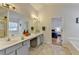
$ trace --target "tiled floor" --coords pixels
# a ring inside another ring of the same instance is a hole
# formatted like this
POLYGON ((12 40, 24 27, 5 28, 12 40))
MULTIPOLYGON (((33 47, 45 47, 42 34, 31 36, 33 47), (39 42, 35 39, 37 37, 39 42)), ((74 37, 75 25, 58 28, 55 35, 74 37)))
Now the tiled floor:
POLYGON ((40 46, 35 48, 31 48, 30 53, 30 54, 35 55, 50 55, 54 52, 53 51, 51 47, 53 47, 49 44, 43 44, 40 46))
POLYGON ((52 44, 44 44, 46 43, 42 44, 41 46, 35 48, 31 48, 30 50, 30 54, 33 55, 71 55, 71 54, 70 50, 66 47, 61 46, 52 44))

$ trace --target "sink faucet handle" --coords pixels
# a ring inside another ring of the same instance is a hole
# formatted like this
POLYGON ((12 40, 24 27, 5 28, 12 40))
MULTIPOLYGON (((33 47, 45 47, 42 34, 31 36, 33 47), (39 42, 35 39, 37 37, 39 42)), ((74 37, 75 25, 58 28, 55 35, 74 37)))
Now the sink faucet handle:
POLYGON ((10 38, 8 38, 7 41, 10 41, 10 38))

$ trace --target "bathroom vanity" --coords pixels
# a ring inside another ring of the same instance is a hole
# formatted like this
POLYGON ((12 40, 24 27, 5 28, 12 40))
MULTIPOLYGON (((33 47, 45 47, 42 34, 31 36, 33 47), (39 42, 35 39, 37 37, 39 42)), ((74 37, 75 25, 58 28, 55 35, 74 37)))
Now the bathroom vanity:
MULTIPOLYGON (((27 36, 17 37, 12 37, 11 36, 10 41, 7 41, 8 38, 4 38, 0 39, 0 55, 29 55, 30 53, 29 48, 30 48, 32 44, 30 43, 33 43, 32 41, 30 40, 36 40, 36 42, 34 42, 35 43, 37 43, 36 46, 36 47, 41 45, 43 42, 44 36, 43 38, 43 33, 41 32, 42 33, 32 34, 30 36, 26 37, 27 36)), ((34 45, 33 44, 33 46, 34 46, 34 45)))
MULTIPOLYGON (((19 13, 15 11, 10 10, 2 7, 0 7, 0 55, 29 55, 30 53, 29 48, 34 47, 32 48, 39 46, 43 43, 44 35, 43 37, 43 32, 41 32, 37 30, 38 28, 38 26, 34 26, 35 28, 36 33, 30 34, 32 35, 26 36, 22 35, 24 30, 27 30, 25 31, 29 30, 30 26, 29 25, 30 22, 28 20, 26 16, 22 15, 19 13)), ((34 24, 37 25, 37 24, 38 23, 34 24)))

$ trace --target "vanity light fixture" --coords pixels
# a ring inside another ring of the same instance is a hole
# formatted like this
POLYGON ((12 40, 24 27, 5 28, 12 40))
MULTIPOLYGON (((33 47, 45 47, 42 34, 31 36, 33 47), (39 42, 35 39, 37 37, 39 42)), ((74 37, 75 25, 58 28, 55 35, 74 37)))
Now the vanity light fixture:
POLYGON ((13 4, 5 3, 1 3, 1 7, 5 7, 6 8, 15 10, 16 8, 13 4))
POLYGON ((38 19, 39 18, 35 15, 33 14, 30 16, 34 19, 38 19))

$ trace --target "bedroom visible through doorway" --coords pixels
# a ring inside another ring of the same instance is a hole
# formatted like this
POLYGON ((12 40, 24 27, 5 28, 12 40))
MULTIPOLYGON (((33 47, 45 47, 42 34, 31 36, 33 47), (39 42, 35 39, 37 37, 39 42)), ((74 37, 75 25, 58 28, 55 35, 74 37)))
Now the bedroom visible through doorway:
POLYGON ((61 17, 54 17, 53 19, 52 17, 51 24, 51 30, 52 42, 53 44, 62 45, 62 40, 63 42, 62 38, 63 26, 63 18, 61 17))

